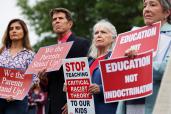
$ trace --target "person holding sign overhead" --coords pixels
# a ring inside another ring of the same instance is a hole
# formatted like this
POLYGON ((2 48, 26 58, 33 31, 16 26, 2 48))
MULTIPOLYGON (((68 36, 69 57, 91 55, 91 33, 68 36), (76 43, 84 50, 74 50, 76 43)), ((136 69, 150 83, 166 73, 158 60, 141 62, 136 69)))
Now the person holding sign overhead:
MULTIPOLYGON (((146 25, 150 25, 156 22, 161 21, 161 28, 160 30, 161 36, 159 40, 158 51, 157 49, 157 54, 153 59, 153 94, 145 98, 134 100, 128 101, 126 102, 127 106, 127 110, 126 114, 130 114, 134 113, 135 114, 139 114, 140 112, 139 113, 140 109, 142 114, 152 114, 153 109, 156 99, 162 78, 163 75, 165 70, 170 53, 171 49, 171 1, 169 0, 143 0, 144 7, 143 10, 143 14, 144 22, 146 25), (141 107, 143 107, 139 109, 135 107, 139 105, 141 107)), ((125 53, 129 56, 135 55, 136 50, 130 50, 125 53)))
MULTIPOLYGON (((67 58, 84 57, 86 56, 90 45, 88 40, 78 37, 77 37, 72 33, 71 29, 73 25, 73 21, 71 13, 68 9, 64 8, 55 8, 50 11, 50 15, 52 20, 52 24, 53 30, 57 35, 57 42, 59 43, 63 43, 67 42, 74 41, 74 42, 67 56, 67 58)), ((58 114, 67 113, 66 102, 66 95, 64 91, 63 93, 64 76, 63 72, 63 68, 62 67, 57 71, 56 71, 45 73, 46 69, 39 72, 40 81, 40 85, 47 88, 48 96, 48 105, 49 107, 48 114, 58 114)))
MULTIPOLYGON (((2 46, 0 49, 0 67, 11 68, 21 70, 26 70, 28 66, 31 62, 34 56, 34 52, 32 50, 29 39, 29 35, 27 27, 24 21, 20 19, 12 19, 9 23, 3 37, 2 42, 3 45, 2 46)), ((12 97, 5 99, 0 98, 0 114, 22 114, 26 113, 28 106, 28 96, 27 96, 22 100, 14 100, 12 97)))
POLYGON ((99 61, 102 60, 109 58, 110 54, 111 54, 111 50, 114 44, 117 33, 115 28, 109 21, 105 20, 101 20, 95 24, 93 28, 93 39, 92 44, 90 48, 89 57, 90 70, 90 74, 92 77, 92 83, 93 83, 89 88, 89 92, 94 95, 95 110, 96 114, 115 114, 116 112, 117 107, 118 103, 111 103, 105 104, 104 99, 103 92, 103 88, 102 84, 101 75, 99 67, 99 61))

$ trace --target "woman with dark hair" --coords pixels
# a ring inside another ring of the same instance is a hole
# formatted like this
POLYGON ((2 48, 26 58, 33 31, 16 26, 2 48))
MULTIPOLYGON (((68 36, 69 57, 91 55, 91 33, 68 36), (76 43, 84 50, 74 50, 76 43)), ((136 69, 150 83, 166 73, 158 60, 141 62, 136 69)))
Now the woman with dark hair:
MULTIPOLYGON (((34 52, 32 50, 29 39, 29 35, 27 27, 24 21, 20 19, 14 19, 10 21, 4 34, 2 41, 3 44, 1 48, 0 49, 0 67, 11 68, 19 70, 26 70, 28 66, 31 62, 34 56, 34 52)), ((28 100, 27 96, 22 100, 14 100, 12 97, 5 99, 0 98, 0 114, 22 114, 26 113, 28 106, 28 100)))

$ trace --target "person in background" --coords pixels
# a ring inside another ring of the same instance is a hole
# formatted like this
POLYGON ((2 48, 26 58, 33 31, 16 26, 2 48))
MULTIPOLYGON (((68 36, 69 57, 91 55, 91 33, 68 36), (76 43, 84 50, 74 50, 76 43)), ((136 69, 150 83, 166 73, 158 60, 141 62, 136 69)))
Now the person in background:
MULTIPOLYGON (((11 68, 19 70, 26 70, 28 66, 31 62, 34 56, 34 52, 32 50, 29 39, 29 34, 28 29, 24 21, 20 19, 12 19, 9 23, 2 39, 2 46, 0 49, 0 67, 11 68)), ((0 114, 22 114, 26 113, 28 106, 28 96, 27 96, 22 100, 14 100, 12 97, 5 99, 0 98, 0 114)))
MULTIPOLYGON (((144 7, 143 10, 143 14, 144 22, 146 25, 150 25, 156 22, 161 21, 161 28, 160 30, 161 36, 159 40, 158 50, 157 54, 153 59, 153 94, 145 98, 138 99, 134 100, 127 101, 126 104, 126 114, 152 114, 153 109, 156 99, 160 85, 165 69, 169 56, 170 58, 171 46, 171 1, 169 0, 143 0, 144 7), (168 37, 163 37, 162 35, 166 35, 168 37), (130 106, 131 110, 129 108, 130 106)), ((127 55, 135 55, 136 50, 129 50, 127 55)))
MULTIPOLYGON (((57 35, 57 42, 59 43, 63 43, 71 41, 75 41, 74 42, 66 58, 84 57, 87 55, 89 48, 90 42, 87 40, 83 38, 75 36, 71 30, 71 29, 73 25, 73 20, 71 14, 71 13, 68 9, 64 8, 55 8, 50 11, 50 15, 52 20, 52 24, 53 30, 57 35)), ((66 94, 63 90, 64 79, 63 68, 61 67, 58 71, 48 72, 50 73, 45 73, 46 69, 39 72, 40 81, 40 85, 43 87, 47 87, 48 97, 48 108, 49 106, 48 114, 63 114, 67 113, 66 100, 66 94)))
POLYGON ((28 101, 29 101, 28 104, 29 106, 27 114, 44 114, 45 112, 45 105, 44 105, 46 101, 46 94, 43 92, 38 84, 34 84, 30 90, 29 92, 28 101))
POLYGON ((105 103, 104 100, 103 88, 102 83, 100 71, 99 66, 99 60, 103 60, 108 58, 110 57, 112 48, 114 44, 117 33, 115 28, 109 21, 105 20, 100 20, 94 25, 93 30, 93 40, 90 48, 89 55, 90 72, 92 83, 89 88, 89 92, 94 96, 95 109, 95 113, 98 114, 116 114, 116 111, 118 103, 105 103))

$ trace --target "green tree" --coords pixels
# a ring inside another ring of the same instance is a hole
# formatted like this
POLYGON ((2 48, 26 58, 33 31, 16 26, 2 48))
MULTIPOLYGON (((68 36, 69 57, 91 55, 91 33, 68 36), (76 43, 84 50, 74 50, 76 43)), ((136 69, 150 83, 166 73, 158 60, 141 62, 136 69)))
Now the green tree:
MULTIPOLYGON (((73 13, 74 23, 73 32, 77 34, 75 35, 81 36, 88 37, 86 38, 91 38, 91 31, 93 26, 97 21, 98 20, 103 19, 107 19, 115 25, 119 34, 120 33, 127 31, 131 29, 133 25, 139 26, 143 25, 142 15, 142 0, 41 0, 37 1, 35 5, 34 6, 30 6, 28 0, 17 0, 17 5, 22 8, 22 12, 30 22, 30 24, 34 27, 37 34, 41 35, 45 33, 50 33, 49 36, 53 38, 53 34, 51 35, 52 32, 51 21, 49 14, 50 9, 57 7, 64 7, 72 11, 73 13)), ((53 43, 47 39, 49 38, 45 38, 46 41, 42 41, 42 43, 38 43, 35 47, 38 48, 44 44, 46 42, 50 42, 47 44, 49 44, 53 43)))

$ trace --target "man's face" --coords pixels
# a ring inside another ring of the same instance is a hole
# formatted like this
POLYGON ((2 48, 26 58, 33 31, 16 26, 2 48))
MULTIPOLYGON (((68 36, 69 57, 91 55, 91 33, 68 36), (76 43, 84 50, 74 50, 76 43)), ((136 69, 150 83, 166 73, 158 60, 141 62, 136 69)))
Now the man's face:
POLYGON ((61 12, 57 12, 53 14, 52 21, 53 31, 58 34, 64 34, 68 32, 68 30, 69 32, 72 26, 72 21, 68 21, 66 17, 65 13, 61 12))

